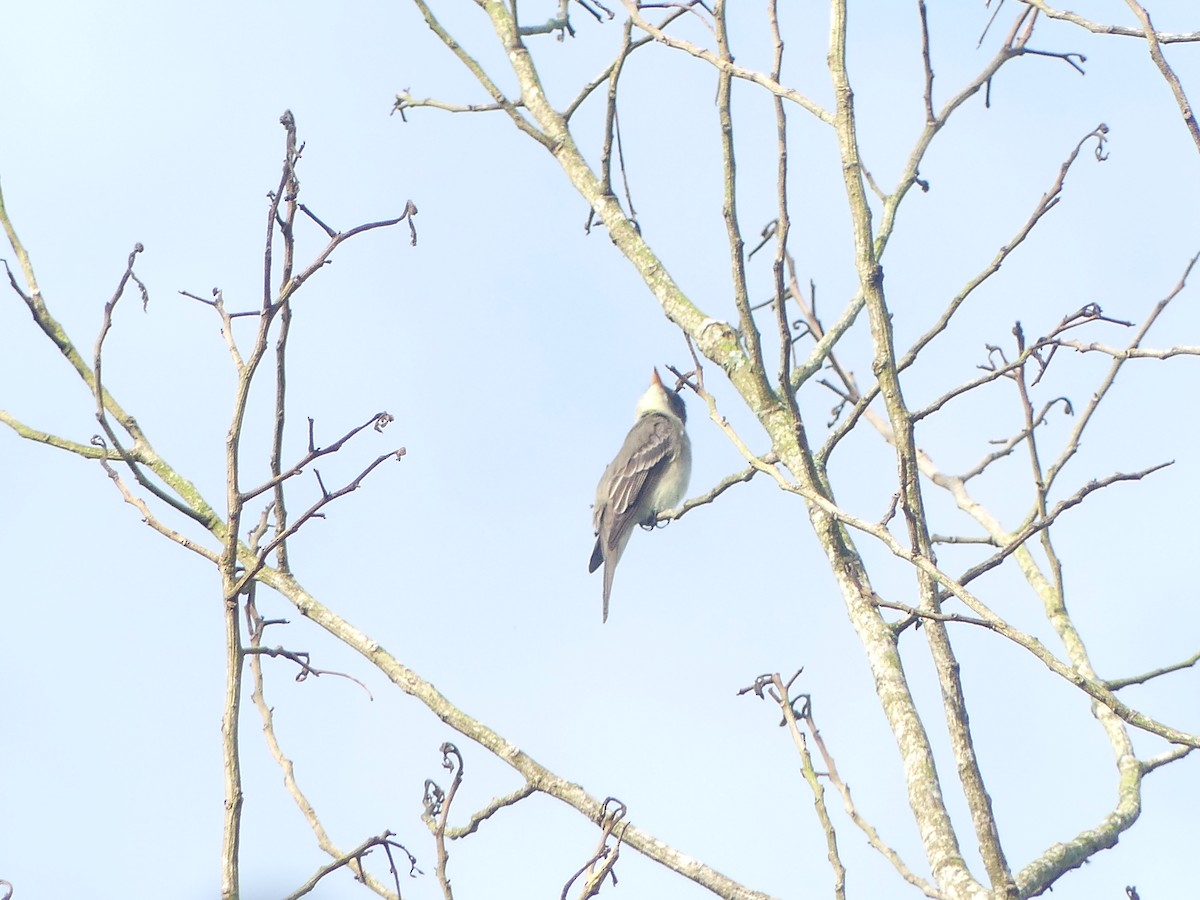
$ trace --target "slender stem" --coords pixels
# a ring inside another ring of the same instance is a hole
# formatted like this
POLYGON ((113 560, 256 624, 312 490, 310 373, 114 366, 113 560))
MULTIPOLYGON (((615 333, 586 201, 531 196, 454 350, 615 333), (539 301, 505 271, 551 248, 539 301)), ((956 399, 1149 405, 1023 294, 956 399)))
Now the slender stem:
MULTIPOLYGON (((725 224, 729 249, 734 301, 737 310, 741 334, 755 371, 763 372, 761 337, 751 311, 746 280, 744 240, 741 233, 737 201, 737 172, 732 114, 731 75, 726 67, 718 72, 716 105, 718 113, 723 166, 723 193, 722 216, 725 224)), ((719 53, 722 60, 733 60, 726 25, 726 0, 718 0, 713 7, 719 53)))
MULTIPOLYGON (((850 210, 859 284, 865 299, 875 353, 874 366, 894 436, 901 504, 915 555, 934 563, 935 558, 929 534, 920 481, 913 421, 902 394, 890 316, 883 290, 883 272, 878 255, 856 133, 856 117, 846 59, 847 11, 845 0, 834 0, 829 65, 836 98, 835 121, 842 161, 843 178, 850 210)), ((955 759, 993 890, 1001 897, 1015 896, 1015 887, 1005 859, 991 805, 974 750, 957 661, 943 622, 930 621, 927 633, 938 676, 955 759)), ((931 826, 925 840, 927 853, 939 886, 963 893, 973 891, 973 879, 962 863, 955 832, 943 805, 930 806, 919 794, 936 775, 927 736, 920 751, 926 762, 920 770, 909 768, 909 793, 914 812, 931 826)), ((922 609, 939 611, 938 585, 929 572, 919 569, 916 574, 922 609)))
POLYGON ((243 676, 243 662, 238 599, 236 593, 230 596, 229 592, 234 590, 233 572, 223 572, 222 582, 226 595, 224 611, 226 657, 226 687, 221 725, 221 738, 224 779, 224 808, 221 856, 221 900, 237 900, 240 896, 240 848, 241 818, 244 799, 240 761, 239 726, 241 695, 243 676))

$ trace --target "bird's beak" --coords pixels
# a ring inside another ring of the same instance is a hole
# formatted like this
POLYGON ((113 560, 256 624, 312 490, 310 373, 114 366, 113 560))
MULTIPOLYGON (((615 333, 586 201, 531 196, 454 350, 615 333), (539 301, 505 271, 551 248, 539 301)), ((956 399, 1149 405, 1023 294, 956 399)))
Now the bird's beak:
POLYGON ((652 379, 651 384, 656 385, 660 387, 664 387, 656 367, 652 371, 652 379))

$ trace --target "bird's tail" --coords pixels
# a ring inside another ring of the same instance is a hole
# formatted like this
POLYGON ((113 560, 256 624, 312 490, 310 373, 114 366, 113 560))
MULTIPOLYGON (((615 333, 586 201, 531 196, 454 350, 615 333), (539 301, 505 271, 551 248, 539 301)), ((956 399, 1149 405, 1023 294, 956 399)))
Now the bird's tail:
POLYGON ((606 560, 602 543, 602 537, 598 536, 590 559, 588 570, 590 574, 604 564, 603 583, 603 596, 602 623, 607 621, 610 591, 616 563, 615 558, 610 561, 606 560))
POLYGON ((602 617, 602 624, 606 623, 608 614, 610 593, 616 566, 616 559, 605 562, 603 577, 603 594, 602 617))
POLYGON ((600 537, 597 537, 590 560, 588 569, 589 573, 593 573, 604 561, 604 556, 600 537))

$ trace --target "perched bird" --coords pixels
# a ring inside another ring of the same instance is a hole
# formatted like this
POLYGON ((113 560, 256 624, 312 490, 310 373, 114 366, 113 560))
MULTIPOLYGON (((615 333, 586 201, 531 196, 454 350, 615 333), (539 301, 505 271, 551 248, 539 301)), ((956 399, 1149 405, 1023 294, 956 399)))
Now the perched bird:
POLYGON ((653 528, 660 512, 675 507, 684 496, 691 472, 691 445, 685 430, 686 411, 682 397, 666 388, 655 368, 650 386, 638 402, 635 422, 617 455, 608 466, 598 484, 593 519, 596 541, 589 565, 589 573, 603 565, 603 621, 607 620, 610 592, 615 569, 636 524, 653 528))

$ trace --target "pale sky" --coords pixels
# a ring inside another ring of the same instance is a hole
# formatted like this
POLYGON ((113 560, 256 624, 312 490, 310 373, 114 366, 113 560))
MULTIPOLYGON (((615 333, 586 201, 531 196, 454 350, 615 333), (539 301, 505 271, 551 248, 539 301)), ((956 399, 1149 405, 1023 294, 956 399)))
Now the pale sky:
MULTIPOLYGON (((51 310, 87 355, 133 244, 151 303, 124 298, 105 348, 106 382, 165 457, 219 505, 233 374, 213 310, 178 295, 221 289, 232 310, 259 303, 266 195, 277 181, 284 143, 279 114, 292 109, 307 145, 299 172, 304 203, 339 230, 418 206, 416 248, 404 227, 355 239, 298 297, 292 340, 290 453, 303 454, 308 416, 324 444, 383 409, 396 420, 318 466, 328 485, 345 483, 381 452, 408 449, 293 539, 292 564, 303 585, 471 713, 590 794, 622 798, 639 827, 755 889, 786 898, 830 895, 824 841, 778 710, 735 693, 766 671, 794 672, 862 812, 918 872, 925 869, 898 762, 858 643, 800 501, 757 479, 653 534, 635 533, 617 574, 608 625, 600 625, 600 578, 587 575, 595 482, 622 440, 653 366, 691 367, 684 341, 601 229, 585 235, 586 208, 551 157, 498 114, 463 116, 425 109, 389 116, 397 90, 469 104, 488 99, 407 3, 120 3, 13 3, 2 16, 0 183, 51 310)), ((0 526, 7 578, 0 604, 0 877, 15 884, 15 898, 210 898, 218 895, 222 805, 219 729, 224 667, 220 583, 211 567, 150 531, 95 464, 26 441, 0 430, 0 526)), ((1139 323, 1200 249, 1200 157, 1143 43, 1041 22, 1035 47, 1086 54, 1086 77, 1054 58, 1019 59, 960 111, 920 168, 932 190, 908 198, 884 262, 898 343, 910 341, 1021 226, 1075 144, 1102 121, 1111 129, 1102 165, 1085 149, 1056 208, 911 373, 905 388, 914 407, 978 373, 989 343, 1011 348, 1014 320, 1035 337, 1087 303, 1139 323)), ((1103 678, 1128 676, 1189 657, 1200 643, 1195 560, 1199 437, 1192 412, 1196 359, 1130 363, 1062 479, 1062 497, 1097 477, 1175 460, 1163 473, 1101 492, 1059 523, 1068 602, 1103 678)), ((265 613, 294 620, 269 638, 367 682, 374 699, 344 678, 293 683, 294 666, 268 660, 268 695, 284 745, 333 839, 346 849, 390 827, 426 874, 403 885, 405 898, 438 898, 433 840, 419 819, 424 778, 445 782, 438 745, 457 742, 467 765, 452 824, 521 781, 275 597, 262 597, 265 613)), ((1116 768, 1085 697, 995 635, 954 630, 979 754, 1013 868, 1102 820, 1116 798, 1116 768)), ((720 191, 713 73, 701 62, 647 47, 628 64, 621 113, 631 185, 645 236, 695 303, 716 319, 733 319, 720 191)), ((1055 884, 1054 900, 1119 899, 1134 884, 1144 900, 1175 900, 1192 892, 1200 762, 1192 757, 1146 778, 1142 820, 1111 849, 1055 884)), ((542 796, 505 811, 450 851, 457 897, 552 898, 595 848, 597 830, 570 808, 542 796)), ((881 185, 893 184, 923 121, 915 3, 864 14, 852 3, 852 65, 865 161, 881 185)), ((831 320, 857 284, 832 135, 798 109, 792 111, 793 252, 831 320)), ((248 702, 244 720, 243 896, 263 900, 286 896, 326 861, 285 792, 248 702)), ((0 308, 0 407, 31 426, 85 442, 97 431, 91 398, 6 286, 0 308)), ((924 424, 917 442, 949 471, 966 469, 1021 427, 1014 390, 1000 385, 924 424)), ((942 102, 987 61, 1015 11, 975 50, 990 8, 930 2, 936 96, 942 102)), ((613 56, 621 24, 598 24, 575 6, 576 39, 529 38, 554 102, 562 105, 613 56)), ((847 441, 832 467, 839 503, 874 522, 886 512, 895 477, 891 451, 866 432, 847 441)), ((738 88, 747 144, 740 158, 743 223, 749 238, 774 216, 770 103, 738 88)), ((957 784, 923 635, 901 641, 967 854, 984 877, 957 784)), ((826 16, 806 9, 792 21, 784 80, 825 103, 826 16)), ((874 853, 831 799, 854 898, 918 896, 874 853)), ((1186 671, 1121 697, 1175 726, 1200 730, 1200 672, 1186 671)), ((744 465, 738 453, 690 396, 694 496, 744 465)), ((1060 653, 1035 599, 1009 570, 980 581, 985 600, 1060 653)), ((1017 452, 972 488, 1012 525, 1030 503, 1027 458, 1017 452)), ((620 899, 709 896, 628 850, 618 866, 620 899)), ((1196 274, 1145 345, 1200 344, 1196 274)), ((1038 395, 1086 404, 1106 360, 1072 355, 1038 395)), ((445 4, 445 24, 497 71, 504 61, 484 18, 469 4, 445 4)), ((905 603, 913 594, 906 569, 863 540, 878 592, 905 603)), ((720 409, 758 453, 768 442, 710 366, 720 409)), ((264 473, 270 423, 260 404, 245 445, 247 479, 264 473)), ((1161 31, 1200 28, 1192 2, 1148 3, 1161 31)), ((934 487, 926 486, 936 532, 977 533, 934 487)), ((1194 103, 1200 96, 1200 47, 1166 49, 1194 103)), ((739 63, 769 65, 766 30, 738 22, 739 63)), ((583 147, 597 160, 603 108, 598 97, 579 111, 583 147)), ((801 405, 819 435, 836 398, 809 384, 801 405)), ((1131 25, 1124 3, 1079 2, 1080 14, 1131 25)), ((340 872, 311 897, 371 896, 340 872)), ((867 384, 871 366, 860 339, 843 360, 867 384)), ((1041 438, 1056 449, 1073 422, 1056 411, 1041 438)), ((769 260, 754 258, 751 290, 769 298, 769 260)), ((978 557, 947 547, 941 561, 955 572, 978 557)), ((311 473, 295 483, 294 509, 317 492, 311 473)), ((1088 338, 1120 345, 1126 333, 1097 325, 1088 338)), ((314 227, 300 239, 302 258, 325 242, 314 227)), ((1144 756, 1162 751, 1162 741, 1134 734, 1144 756)))

